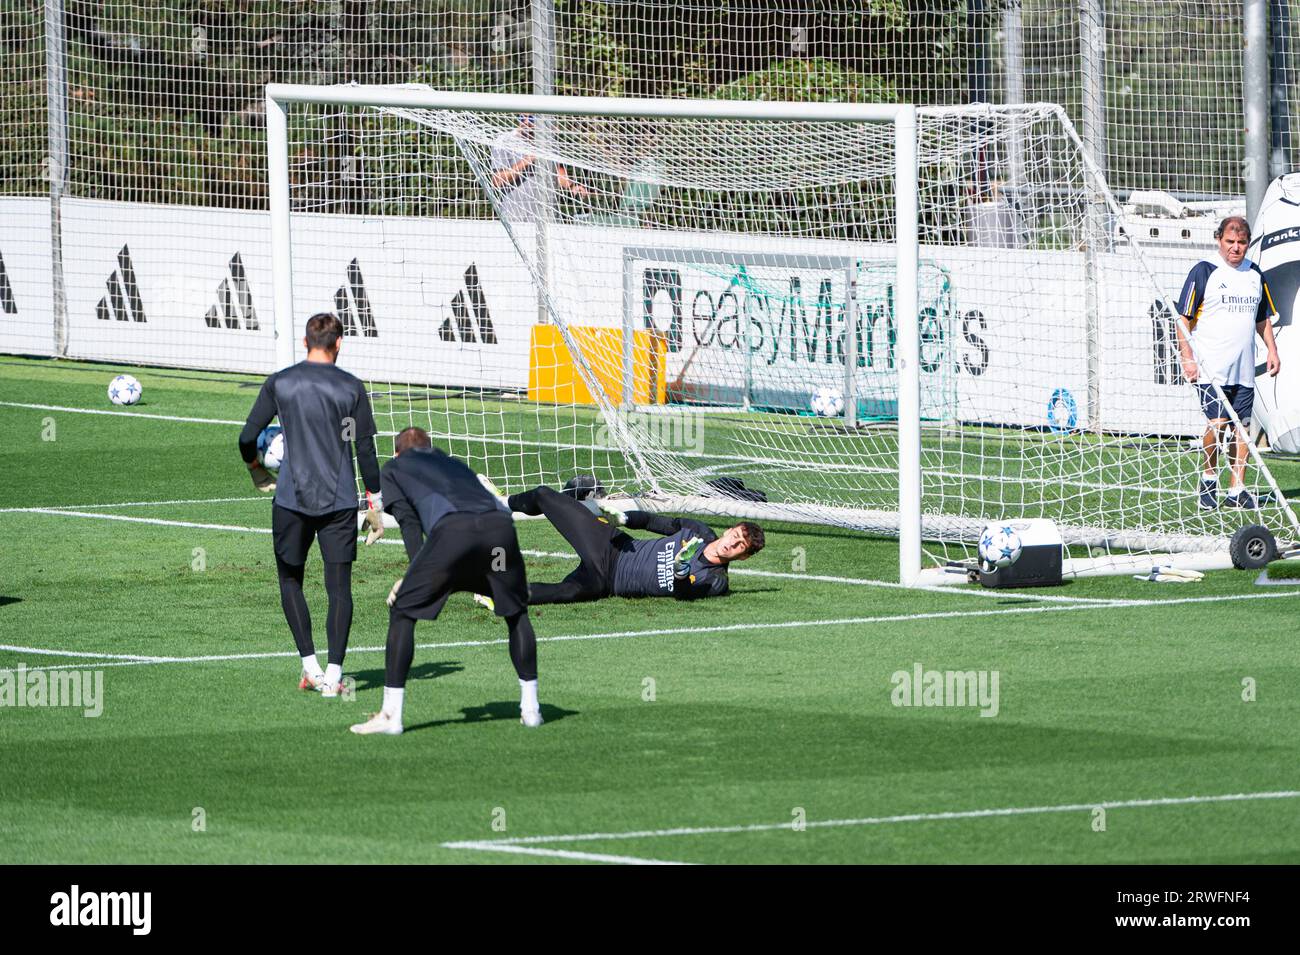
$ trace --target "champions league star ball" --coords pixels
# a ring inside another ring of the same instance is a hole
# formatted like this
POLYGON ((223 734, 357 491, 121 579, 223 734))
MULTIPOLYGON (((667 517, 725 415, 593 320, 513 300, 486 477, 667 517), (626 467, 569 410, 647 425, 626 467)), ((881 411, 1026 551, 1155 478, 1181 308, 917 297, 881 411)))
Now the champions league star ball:
POLYGON ((814 391, 811 397, 810 406, 814 414, 825 417, 837 416, 844 411, 844 401, 842 395, 837 391, 823 386, 814 391))
POLYGON ((260 434, 257 441, 257 449, 259 458, 264 466, 269 470, 277 470, 282 464, 285 454, 285 439, 282 429, 278 426, 271 426, 264 429, 260 434))
POLYGON ((139 381, 131 375, 122 374, 115 377, 110 383, 107 390, 108 397, 114 405, 134 405, 142 398, 142 387, 139 381))
POLYGON ((992 567, 1007 567, 1019 560, 1022 550, 1022 542, 1016 531, 1008 524, 990 524, 985 528, 980 537, 978 551, 981 560, 992 567))

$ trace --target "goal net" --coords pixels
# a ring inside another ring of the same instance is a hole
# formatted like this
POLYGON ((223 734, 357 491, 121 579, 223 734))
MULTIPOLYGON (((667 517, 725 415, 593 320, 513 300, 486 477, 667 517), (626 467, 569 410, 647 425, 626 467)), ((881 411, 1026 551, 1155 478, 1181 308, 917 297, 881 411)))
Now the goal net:
POLYGON ((1197 508, 1204 417, 1179 364, 1172 300, 1183 277, 1147 260, 1136 237, 1116 226, 1118 209, 1060 107, 1049 105, 920 109, 916 141, 918 266, 900 282, 895 130, 891 122, 737 116, 726 103, 651 104, 644 115, 576 114, 545 98, 468 97, 457 109, 399 105, 341 105, 317 88, 313 105, 288 107, 286 264, 299 316, 322 308, 339 312, 348 331, 341 363, 367 378, 380 427, 388 438, 413 423, 509 491, 590 474, 606 489, 649 508, 831 524, 899 535, 909 500, 919 502, 922 545, 931 565, 969 557, 987 521, 1050 517, 1061 531, 1076 565, 1117 569, 1155 553, 1222 554, 1238 526, 1261 522, 1283 541, 1297 537, 1295 514, 1258 456, 1246 474, 1260 511, 1197 508), (909 441, 919 442, 920 474, 899 466, 909 441), (322 168, 318 156, 337 156, 343 141, 348 161, 322 168), (915 378, 905 373, 908 343, 917 351, 915 378))

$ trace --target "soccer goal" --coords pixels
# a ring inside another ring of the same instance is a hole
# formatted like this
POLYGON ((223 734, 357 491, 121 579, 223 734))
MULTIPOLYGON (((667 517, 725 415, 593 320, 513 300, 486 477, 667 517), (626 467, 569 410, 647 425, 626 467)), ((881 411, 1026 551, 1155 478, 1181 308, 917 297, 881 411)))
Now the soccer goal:
POLYGON ((1116 225, 1118 208, 1059 106, 924 108, 888 105, 670 101, 465 94, 414 87, 269 87, 267 105, 278 363, 298 358, 286 317, 336 310, 347 331, 341 363, 366 379, 385 434, 415 423, 509 490, 591 474, 610 494, 649 509, 831 524, 899 537, 900 579, 917 584, 949 562, 969 559, 987 521, 1050 517, 1069 547, 1068 573, 1124 572, 1168 553, 1184 566, 1223 566, 1236 528, 1260 522, 1284 543, 1300 536, 1292 509, 1254 448, 1250 476, 1260 512, 1199 511, 1195 495, 1203 417, 1178 364, 1170 293, 1191 264, 1154 261, 1116 225))

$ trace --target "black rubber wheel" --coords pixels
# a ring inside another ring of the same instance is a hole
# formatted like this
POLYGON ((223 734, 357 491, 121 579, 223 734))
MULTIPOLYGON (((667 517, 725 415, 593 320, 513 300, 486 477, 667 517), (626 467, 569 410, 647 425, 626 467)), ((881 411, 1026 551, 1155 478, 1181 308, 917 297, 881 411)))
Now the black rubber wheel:
POLYGON ((1268 529, 1258 524, 1252 524, 1241 527, 1233 534, 1230 544, 1230 554, 1235 567, 1242 569, 1261 569, 1277 557, 1277 545, 1274 537, 1268 529))

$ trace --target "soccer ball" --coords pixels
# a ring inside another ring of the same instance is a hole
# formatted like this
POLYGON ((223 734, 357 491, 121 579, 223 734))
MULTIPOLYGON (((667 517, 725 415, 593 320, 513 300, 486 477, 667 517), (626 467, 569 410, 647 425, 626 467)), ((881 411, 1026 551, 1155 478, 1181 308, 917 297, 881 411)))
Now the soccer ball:
POLYGON ((113 379, 108 386, 107 393, 110 400, 114 405, 134 405, 142 398, 142 386, 135 377, 125 374, 120 374, 113 379))
POLYGON ((811 397, 810 406, 815 415, 827 417, 836 416, 842 413, 844 409, 844 400, 840 392, 826 387, 820 387, 814 391, 811 397))
POLYGON ((1022 550, 1022 541, 1014 528, 1006 524, 990 524, 985 528, 980 537, 978 549, 980 559, 993 567, 1008 567, 1020 557, 1022 550))
POLYGON ((281 467, 285 454, 285 439, 282 429, 278 426, 269 426, 260 433, 257 442, 257 451, 263 466, 270 470, 275 470, 281 467))

